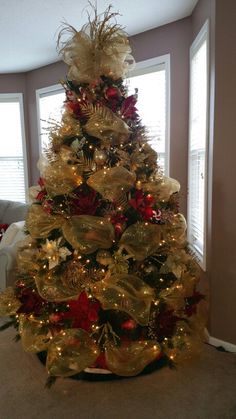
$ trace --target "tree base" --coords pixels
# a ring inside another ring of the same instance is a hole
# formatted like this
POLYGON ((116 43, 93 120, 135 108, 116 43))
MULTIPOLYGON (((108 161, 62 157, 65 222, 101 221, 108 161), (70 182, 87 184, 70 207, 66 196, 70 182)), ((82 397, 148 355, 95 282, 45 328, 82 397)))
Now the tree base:
MULTIPOLYGON (((68 378, 76 380, 97 381, 107 381, 127 379, 133 378, 136 376, 119 376, 107 370, 99 368, 86 368, 85 370, 77 374, 67 377, 68 378)), ((174 366, 166 356, 162 356, 162 357, 146 366, 142 372, 137 376, 140 376, 152 373, 166 366, 173 368, 174 366)), ((44 365, 46 364, 46 360, 47 352, 40 352, 36 354, 41 363, 44 365)))

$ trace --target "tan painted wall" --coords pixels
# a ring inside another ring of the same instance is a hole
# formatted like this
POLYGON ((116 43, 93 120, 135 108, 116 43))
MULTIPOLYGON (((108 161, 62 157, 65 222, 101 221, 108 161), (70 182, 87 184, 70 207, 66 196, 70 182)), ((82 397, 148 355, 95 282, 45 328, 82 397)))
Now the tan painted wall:
POLYGON ((212 253, 211 286, 212 301, 211 306, 211 329, 212 335, 236 344, 236 224, 235 219, 236 197, 236 166, 235 162, 236 154, 236 56, 235 48, 236 32, 236 0, 216 0, 216 29, 215 72, 216 76, 215 99, 214 151, 213 164, 212 232, 212 253))
POLYGON ((236 344, 236 224, 234 220, 236 201, 236 190, 235 186, 236 170, 235 160, 236 148, 235 134, 236 130, 236 120, 235 116, 236 104, 236 54, 233 46, 236 39, 236 0, 199 0, 192 16, 193 40, 207 18, 210 19, 210 112, 209 149, 209 184, 208 207, 208 233, 207 272, 205 276, 210 283, 210 308, 209 331, 213 337, 236 344))

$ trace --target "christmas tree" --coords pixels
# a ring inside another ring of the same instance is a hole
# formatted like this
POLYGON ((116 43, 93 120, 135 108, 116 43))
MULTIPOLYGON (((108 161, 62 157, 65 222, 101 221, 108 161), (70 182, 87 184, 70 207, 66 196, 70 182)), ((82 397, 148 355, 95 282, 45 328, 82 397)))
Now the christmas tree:
POLYGON ((50 133, 50 144, 39 164, 41 175, 37 192, 28 214, 26 225, 28 235, 18 252, 17 279, 13 287, 9 287, 0 295, 0 314, 11 318, 5 326, 13 324, 17 329, 24 351, 45 354, 48 374, 52 377, 74 375, 84 371, 110 372, 122 376, 136 376, 149 365, 157 365, 165 360, 171 364, 196 349, 204 327, 202 319, 202 296, 196 289, 199 274, 196 263, 188 250, 186 239, 186 222, 178 207, 179 182, 163 175, 157 166, 157 155, 148 142, 148 134, 139 117, 136 106, 137 94, 128 95, 127 84, 123 79, 133 64, 129 42, 121 27, 115 21, 116 13, 111 13, 110 6, 101 17, 94 9, 94 18, 78 32, 70 26, 64 27, 59 36, 60 51, 68 67, 68 76, 65 82, 65 101, 61 122, 52 126, 50 133))

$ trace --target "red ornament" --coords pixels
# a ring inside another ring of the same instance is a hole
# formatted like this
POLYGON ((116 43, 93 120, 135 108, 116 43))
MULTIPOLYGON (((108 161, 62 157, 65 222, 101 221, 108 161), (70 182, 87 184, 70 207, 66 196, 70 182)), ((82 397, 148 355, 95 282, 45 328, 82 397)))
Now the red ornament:
POLYGON ((137 324, 133 319, 129 319, 125 321, 121 324, 121 328, 125 330, 132 330, 136 328, 137 324))
POLYGON ((154 197, 150 194, 149 194, 145 196, 144 201, 148 206, 152 206, 153 205, 155 201, 154 197))
POLYGON ((105 95, 106 99, 110 100, 111 99, 118 99, 120 96, 120 92, 118 88, 112 86, 108 87, 105 91, 105 95))
POLYGON ((152 218, 154 214, 154 210, 150 207, 145 207, 143 211, 143 218, 146 220, 148 220, 152 218))
POLYGON ((108 369, 106 361, 105 353, 103 351, 98 357, 95 362, 94 367, 97 368, 108 369))

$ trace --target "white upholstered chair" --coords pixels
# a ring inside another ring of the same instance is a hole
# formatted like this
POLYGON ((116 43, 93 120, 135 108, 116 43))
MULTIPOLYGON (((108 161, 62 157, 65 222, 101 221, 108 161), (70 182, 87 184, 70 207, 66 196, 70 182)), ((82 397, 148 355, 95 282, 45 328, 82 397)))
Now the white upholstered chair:
POLYGON ((16 262, 16 256, 19 245, 21 241, 25 238, 24 227, 24 221, 26 217, 28 209, 28 205, 23 203, 16 202, 4 200, 0 200, 0 224, 8 224, 9 226, 4 235, 0 244, 0 291, 3 291, 7 286, 11 285, 14 281, 14 270, 16 262))

